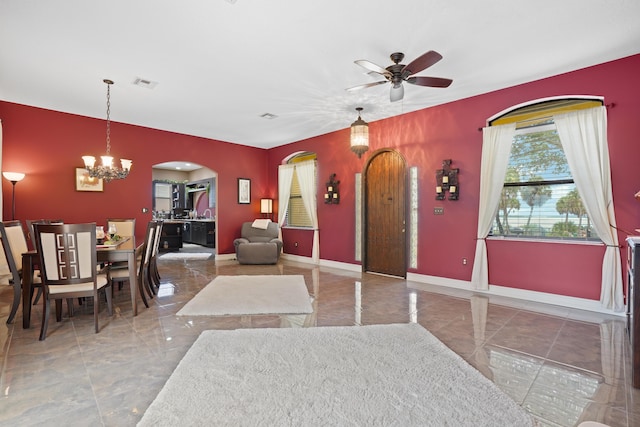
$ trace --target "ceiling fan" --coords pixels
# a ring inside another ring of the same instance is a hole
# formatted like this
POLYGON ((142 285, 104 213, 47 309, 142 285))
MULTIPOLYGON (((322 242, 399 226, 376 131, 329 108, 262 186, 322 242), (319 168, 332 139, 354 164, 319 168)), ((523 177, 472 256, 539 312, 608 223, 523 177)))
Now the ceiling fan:
POLYGON ((405 81, 411 84, 422 86, 445 88, 452 83, 451 79, 435 77, 417 76, 414 75, 433 65, 442 59, 442 55, 434 51, 428 51, 411 62, 407 65, 399 63, 404 59, 404 54, 399 52, 392 53, 390 57, 394 64, 384 68, 367 60, 356 60, 355 63, 370 71, 370 74, 380 75, 386 79, 384 80, 352 87, 347 89, 347 91, 354 91, 390 82, 392 85, 390 92, 390 101, 393 102, 403 99, 404 93, 403 82, 405 81))

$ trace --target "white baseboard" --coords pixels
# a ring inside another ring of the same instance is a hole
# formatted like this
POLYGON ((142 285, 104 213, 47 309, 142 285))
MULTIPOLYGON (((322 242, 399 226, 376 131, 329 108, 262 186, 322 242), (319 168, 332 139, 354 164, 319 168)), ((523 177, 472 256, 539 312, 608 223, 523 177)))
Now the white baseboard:
POLYGON ((513 288, 494 285, 489 285, 489 290, 476 290, 471 288, 471 282, 467 281, 412 273, 407 273, 407 280, 415 283, 408 283, 407 285, 412 288, 429 290, 420 285, 444 287, 454 290, 470 292, 476 294, 481 294, 489 296, 502 297, 518 300, 529 303, 540 303, 575 309, 583 310, 624 317, 626 312, 616 312, 603 308, 599 301, 587 299, 513 288))
MULTIPOLYGON (((625 312, 616 312, 603 308, 599 301, 527 290, 492 285, 485 291, 472 289, 470 281, 412 273, 407 273, 407 286, 411 288, 467 297, 471 294, 479 294, 490 296, 495 303, 500 303, 500 298, 506 298, 521 301, 521 306, 526 309, 528 304, 542 303, 572 309, 582 310, 623 317, 627 316, 625 312)), ((318 266, 340 269, 352 272, 362 272, 362 265, 347 263, 330 260, 320 259, 318 266)), ((281 258, 285 260, 310 264, 315 264, 311 257, 282 253, 281 258)), ((216 260, 235 260, 235 254, 216 255, 216 260)), ((514 305, 514 301, 503 301, 505 305, 514 305)))
POLYGON ((230 260, 236 260, 236 254, 234 253, 230 253, 232 254, 216 254, 215 256, 215 260, 225 261, 230 260))
MULTIPOLYGON (((329 260, 320 259, 318 265, 324 267, 335 268, 349 271, 354 272, 362 272, 360 265, 341 262, 329 260)), ((311 257, 308 257, 283 253, 280 258, 291 261, 312 264, 316 264, 311 257)))

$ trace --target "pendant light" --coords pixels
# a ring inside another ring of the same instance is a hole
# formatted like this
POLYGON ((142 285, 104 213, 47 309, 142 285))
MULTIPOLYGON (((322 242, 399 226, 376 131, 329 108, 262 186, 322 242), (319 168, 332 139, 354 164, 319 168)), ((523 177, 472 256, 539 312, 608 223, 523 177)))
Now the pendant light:
POLYGON ((96 158, 93 156, 83 156, 82 158, 90 177, 102 179, 109 183, 113 179, 123 179, 127 177, 130 171, 132 165, 132 161, 127 159, 120 159, 121 169, 113 165, 113 158, 110 153, 111 146, 110 141, 110 86, 115 83, 107 78, 102 81, 107 85, 107 109, 106 132, 106 155, 101 156, 102 164, 100 165, 96 165, 96 158))
POLYGON ((369 149, 369 136, 368 123, 362 120, 360 116, 360 112, 364 109, 361 107, 357 107, 356 109, 358 112, 358 117, 356 121, 351 124, 351 128, 350 147, 352 151, 358 155, 358 158, 361 158, 361 155, 369 149))

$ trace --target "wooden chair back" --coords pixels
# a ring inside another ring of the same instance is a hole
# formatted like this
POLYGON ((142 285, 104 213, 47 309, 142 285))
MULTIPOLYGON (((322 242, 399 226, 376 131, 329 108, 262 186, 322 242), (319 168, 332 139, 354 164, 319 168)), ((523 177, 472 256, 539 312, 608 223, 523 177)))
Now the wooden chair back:
POLYGON ((27 240, 31 242, 33 250, 36 248, 34 231, 33 224, 62 224, 64 220, 60 219, 38 219, 34 220, 26 220, 27 230, 27 240))
POLYGON ((133 237, 135 234, 135 218, 113 218, 111 219, 107 219, 107 231, 109 224, 116 224, 116 233, 123 237, 133 237))
POLYGON ((22 279, 22 253, 28 252, 26 237, 20 221, 8 221, 4 222, 0 222, 0 239, 3 251, 5 255, 6 263, 11 276, 10 281, 13 285, 14 291, 13 301, 10 313, 7 319, 7 324, 12 323, 17 312, 21 297, 22 279))
MULTIPOLYGON (((36 248, 39 256, 41 277, 43 284, 43 317, 40 335, 40 340, 45 340, 50 310, 50 300, 56 300, 57 314, 57 320, 61 321, 61 301, 65 299, 69 300, 73 298, 92 297, 94 309, 94 323, 95 333, 99 331, 98 319, 99 315, 99 303, 98 290, 111 285, 104 274, 97 275, 96 223, 76 224, 64 224, 52 225, 35 223, 34 230, 36 241, 36 248)), ((110 316, 112 311, 111 289, 106 289, 107 308, 110 316)))
POLYGON ((0 236, 2 240, 2 244, 9 269, 13 272, 14 270, 20 274, 22 270, 22 254, 28 250, 27 240, 21 223, 19 220, 2 222, 0 228, 0 236))
POLYGON ((40 269, 45 288, 54 285, 67 285, 90 282, 96 282, 97 273, 96 268, 97 263, 96 244, 96 223, 78 224, 41 224, 35 223, 34 228, 36 239, 36 248, 40 258, 40 269))

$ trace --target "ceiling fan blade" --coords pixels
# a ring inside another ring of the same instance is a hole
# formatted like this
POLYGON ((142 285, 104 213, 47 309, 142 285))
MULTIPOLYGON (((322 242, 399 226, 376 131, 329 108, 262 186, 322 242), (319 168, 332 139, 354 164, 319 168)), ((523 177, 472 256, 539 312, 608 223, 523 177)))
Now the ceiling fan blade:
POLYGON ((397 86, 392 86, 390 93, 390 100, 391 102, 395 102, 403 99, 404 93, 404 88, 402 84, 401 84, 397 86))
POLYGON ((375 82, 356 86, 355 87, 347 88, 346 90, 350 92, 359 90, 364 89, 370 87, 376 86, 382 84, 387 83, 389 83, 386 80, 375 82))
POLYGON ((418 76, 416 77, 410 77, 406 79, 407 82, 416 85, 441 88, 446 88, 451 84, 453 80, 445 78, 427 77, 418 76))
POLYGON ((391 74, 390 72, 383 67, 382 67, 367 60, 356 60, 355 63, 366 69, 385 76, 390 76, 391 74))
POLYGON ((402 72, 406 75, 412 75, 418 73, 423 70, 433 65, 442 59, 442 55, 434 51, 428 51, 405 66, 402 72))

